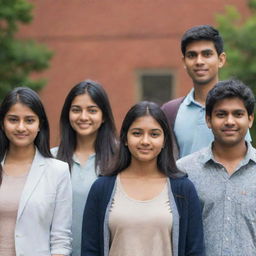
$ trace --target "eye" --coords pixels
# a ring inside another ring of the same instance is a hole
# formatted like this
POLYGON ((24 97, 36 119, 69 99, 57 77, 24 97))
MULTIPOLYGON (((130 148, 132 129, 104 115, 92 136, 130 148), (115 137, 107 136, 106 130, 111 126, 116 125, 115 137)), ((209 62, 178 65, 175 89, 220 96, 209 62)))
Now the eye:
POLYGON ((194 52, 189 52, 187 53, 186 54, 186 58, 191 59, 196 57, 196 53, 194 52))
POLYGON ((87 110, 89 111, 88 112, 93 114, 98 112, 99 111, 95 108, 91 108, 87 110))
POLYGON ((235 117, 236 117, 240 118, 244 116, 244 113, 242 112, 237 112, 236 114, 235 112, 235 117))
POLYGON ((203 54, 204 57, 211 57, 213 54, 213 52, 211 51, 204 51, 203 54))
POLYGON ((33 118, 28 118, 27 120, 26 118, 26 123, 29 124, 31 124, 35 122, 35 119, 33 118))
POLYGON ((152 132, 151 135, 153 138, 159 137, 160 135, 160 133, 158 132, 152 132))
POLYGON ((14 123, 18 121, 18 118, 14 117, 8 117, 7 119, 9 122, 14 123))
POLYGON ((81 112, 81 109, 76 107, 72 107, 71 110, 72 113, 77 113, 81 112))
POLYGON ((223 118, 225 115, 225 113, 219 112, 220 113, 216 113, 216 116, 219 118, 223 118))
POLYGON ((138 137, 141 135, 141 132, 137 131, 133 131, 132 134, 133 136, 138 137))

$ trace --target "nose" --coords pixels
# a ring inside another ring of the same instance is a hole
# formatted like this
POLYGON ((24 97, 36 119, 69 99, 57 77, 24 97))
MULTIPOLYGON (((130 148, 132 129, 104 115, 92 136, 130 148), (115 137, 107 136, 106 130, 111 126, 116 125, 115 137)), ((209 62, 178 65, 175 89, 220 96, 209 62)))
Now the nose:
POLYGON ((25 125, 23 121, 20 121, 17 126, 17 130, 18 132, 22 132, 26 129, 25 125))
POLYGON ((86 110, 84 110, 81 112, 80 119, 83 120, 88 120, 88 114, 86 110))
POLYGON ((199 65, 203 64, 204 62, 203 56, 200 54, 198 54, 196 60, 196 64, 199 65))
POLYGON ((231 115, 227 115, 225 122, 225 124, 230 126, 234 125, 234 117, 230 114, 231 115))
POLYGON ((144 134, 141 139, 141 144, 144 145, 148 145, 150 142, 149 136, 146 134, 144 134))

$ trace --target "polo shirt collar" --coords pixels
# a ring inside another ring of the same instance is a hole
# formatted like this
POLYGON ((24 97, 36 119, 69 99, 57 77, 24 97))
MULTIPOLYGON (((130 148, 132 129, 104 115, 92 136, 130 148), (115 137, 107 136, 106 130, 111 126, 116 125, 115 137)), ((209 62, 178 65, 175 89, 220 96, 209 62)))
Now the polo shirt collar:
MULTIPOLYGON (((81 164, 77 156, 74 154, 72 158, 74 162, 75 163, 80 165, 81 164)), ((87 161, 92 159, 93 158, 97 157, 96 156, 96 155, 97 154, 93 153, 90 155, 89 156, 87 161)))
POLYGON ((189 105, 193 104, 199 106, 199 107, 203 107, 201 104, 196 101, 195 102, 194 95, 194 88, 192 88, 185 98, 183 102, 184 102, 184 104, 188 106, 189 105))

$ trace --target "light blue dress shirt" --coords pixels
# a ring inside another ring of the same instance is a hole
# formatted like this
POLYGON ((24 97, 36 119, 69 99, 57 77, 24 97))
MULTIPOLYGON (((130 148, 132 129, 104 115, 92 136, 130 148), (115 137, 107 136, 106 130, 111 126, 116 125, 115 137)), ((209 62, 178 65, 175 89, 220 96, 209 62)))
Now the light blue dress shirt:
MULTIPOLYGON (((81 236, 82 228, 83 214, 85 205, 88 195, 90 189, 92 184, 97 178, 97 174, 95 170, 95 154, 93 154, 88 157, 87 161, 82 165, 74 154, 73 159, 73 164, 71 172, 71 177, 73 197, 72 214, 72 235, 73 239, 72 244, 72 256, 81 256, 81 236)), ((57 148, 53 148, 51 151, 54 156, 58 155, 57 154, 57 148)))
MULTIPOLYGON (((202 105, 194 100, 194 89, 192 89, 181 104, 176 117, 174 128, 174 132, 176 136, 179 149, 180 153, 179 158, 180 158, 197 151, 203 148, 208 146, 214 139, 212 131, 208 127, 206 123, 205 116, 205 106, 202 105)), ((246 136, 246 140, 250 142, 251 140, 249 130, 246 136)))

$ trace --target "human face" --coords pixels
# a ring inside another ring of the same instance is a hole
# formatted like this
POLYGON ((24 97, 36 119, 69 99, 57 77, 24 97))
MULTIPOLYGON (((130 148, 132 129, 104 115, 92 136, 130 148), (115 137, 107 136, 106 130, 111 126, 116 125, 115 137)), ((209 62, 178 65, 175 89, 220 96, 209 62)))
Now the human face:
POLYGON ((247 111, 242 100, 238 98, 228 98, 218 101, 213 108, 211 116, 206 116, 206 120, 209 128, 211 128, 214 135, 215 141, 218 144, 222 146, 229 146, 233 147, 239 144, 244 144, 244 139, 248 129, 252 127, 253 121, 253 115, 248 115, 247 111))
POLYGON ((82 137, 87 136, 97 136, 97 132, 103 122, 103 115, 101 110, 98 106, 91 98, 87 93, 76 96, 73 101, 70 108, 69 115, 70 124, 77 134, 77 135, 82 137))
POLYGON ((144 116, 138 118, 133 122, 128 131, 127 136, 127 145, 131 154, 132 160, 136 160, 140 162, 155 161, 157 160, 157 157, 161 151, 164 144, 164 133, 161 127, 157 121, 151 116, 144 116))
POLYGON ((8 138, 10 144, 10 148, 13 147, 27 147, 34 146, 34 141, 39 131, 40 122, 38 117, 30 108, 25 105, 21 103, 15 103, 9 110, 6 114, 3 121, 3 129, 7 138, 8 138))
POLYGON ((201 85, 206 85, 212 82, 214 85, 218 80, 218 73, 220 68, 222 68, 225 63, 226 58, 225 53, 221 53, 219 56, 212 41, 202 40, 192 42, 187 46, 185 54, 183 58, 184 67, 185 67, 194 84, 198 85, 203 84, 201 85))

